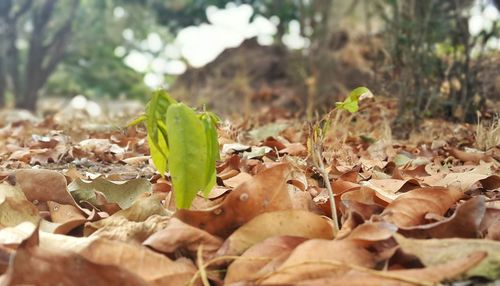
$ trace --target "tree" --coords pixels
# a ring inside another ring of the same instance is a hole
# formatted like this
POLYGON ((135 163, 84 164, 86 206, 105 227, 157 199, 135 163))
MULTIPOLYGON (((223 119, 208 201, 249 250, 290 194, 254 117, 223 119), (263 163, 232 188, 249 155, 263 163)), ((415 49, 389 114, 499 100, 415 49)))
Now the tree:
POLYGON ((0 50, 0 62, 4 63, 0 68, 0 98, 4 101, 8 82, 10 82, 11 89, 16 98, 16 107, 35 110, 39 90, 43 87, 62 59, 70 36, 74 17, 81 0, 64 1, 52 0, 38 1, 28 0, 22 1, 3 0, 1 6, 0 22, 3 28, 1 34, 5 40, 0 50), (28 47, 25 58, 22 58, 18 40, 22 39, 21 34, 25 32, 19 30, 22 23, 31 23, 32 29, 26 37, 28 42, 28 47), (64 19, 53 16, 57 13, 66 15, 64 19), (27 22, 21 21, 28 16, 27 22))

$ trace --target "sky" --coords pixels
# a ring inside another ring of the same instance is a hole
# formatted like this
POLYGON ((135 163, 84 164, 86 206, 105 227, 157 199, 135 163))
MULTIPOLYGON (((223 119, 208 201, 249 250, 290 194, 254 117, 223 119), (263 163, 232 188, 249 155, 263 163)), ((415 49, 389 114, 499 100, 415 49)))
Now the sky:
MULTIPOLYGON (((150 33, 147 38, 139 41, 142 51, 134 50, 129 52, 124 59, 125 64, 135 70, 144 74, 144 83, 152 88, 163 87, 168 87, 165 79, 165 75, 179 75, 185 72, 188 66, 198 68, 203 66, 212 61, 226 49, 237 47, 246 39, 256 37, 259 44, 264 45, 271 45, 277 32, 278 18, 274 16, 268 19, 260 15, 251 18, 254 13, 253 9, 250 5, 244 4, 238 6, 231 2, 221 9, 211 5, 206 10, 208 22, 197 26, 190 26, 183 29, 178 33, 174 41, 165 43, 157 33, 150 33)), ((491 29, 494 20, 500 17, 498 10, 489 2, 484 10, 479 7, 488 0, 476 0, 476 5, 470 10, 469 30, 473 36, 484 30, 491 29)), ((282 38, 283 43, 291 49, 302 49, 308 47, 309 40, 300 35, 300 24, 295 20, 289 23, 288 32, 282 38)), ((136 41, 132 30, 125 29, 122 35, 126 41, 136 41)), ((119 18, 125 16, 124 8, 116 7, 114 11, 114 17, 119 18)), ((500 40, 496 38, 487 43, 491 48, 500 49, 500 40)), ((116 47, 115 56, 124 56, 126 52, 125 47, 116 47)))

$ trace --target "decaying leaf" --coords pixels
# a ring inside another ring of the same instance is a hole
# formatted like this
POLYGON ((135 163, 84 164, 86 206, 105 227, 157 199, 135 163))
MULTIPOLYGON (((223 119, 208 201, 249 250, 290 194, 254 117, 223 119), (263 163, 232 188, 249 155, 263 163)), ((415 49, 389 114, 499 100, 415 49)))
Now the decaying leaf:
POLYGON ((462 239, 458 238, 442 239, 412 239, 406 238, 400 235, 395 235, 396 240, 404 252, 410 254, 417 256, 426 266, 435 266, 443 264, 449 261, 466 257, 476 252, 484 252, 488 255, 478 265, 466 272, 467 277, 475 276, 479 276, 488 278, 494 280, 500 279, 500 242, 496 241, 488 240, 462 239))
POLYGON ((291 203, 288 195, 287 178, 290 169, 287 164, 280 164, 263 171, 254 176, 252 179, 243 183, 229 194, 221 205, 208 210, 178 210, 174 216, 187 223, 204 230, 212 234, 225 238, 237 228, 261 213, 266 212, 289 209, 291 208, 291 203))
POLYGON ((395 224, 401 227, 408 227, 422 224, 426 221, 425 216, 430 213, 442 216, 454 203, 460 199, 463 195, 459 190, 440 187, 430 187, 426 188, 421 188, 410 191, 400 196, 385 208, 381 215, 387 221, 395 224))
POLYGON ((226 240, 218 253, 219 256, 226 256, 239 255, 252 246, 268 238, 275 236, 289 236, 302 237, 310 239, 316 238, 319 239, 333 239, 334 235, 332 225, 324 218, 307 211, 295 210, 287 210, 283 211, 267 212, 259 215, 248 222, 239 228, 230 236, 226 240))

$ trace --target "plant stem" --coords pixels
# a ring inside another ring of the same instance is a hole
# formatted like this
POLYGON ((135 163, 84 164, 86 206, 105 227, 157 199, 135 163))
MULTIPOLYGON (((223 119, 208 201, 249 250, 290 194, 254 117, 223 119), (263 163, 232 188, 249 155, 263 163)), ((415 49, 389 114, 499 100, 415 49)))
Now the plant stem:
POLYGON ((320 172, 329 194, 329 198, 331 210, 331 214, 334 225, 335 233, 336 233, 340 230, 338 222, 337 213, 334 197, 334 194, 330 183, 328 174, 325 169, 322 157, 319 148, 315 148, 316 155, 318 164, 318 168, 320 172))

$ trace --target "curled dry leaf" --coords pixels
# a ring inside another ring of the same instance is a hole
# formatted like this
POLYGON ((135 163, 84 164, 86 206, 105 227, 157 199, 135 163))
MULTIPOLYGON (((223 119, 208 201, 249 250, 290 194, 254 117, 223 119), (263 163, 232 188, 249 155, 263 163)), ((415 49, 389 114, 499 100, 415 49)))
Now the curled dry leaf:
POLYGON ((93 285, 98 286, 103 285, 123 285, 138 286, 147 285, 146 281, 137 275, 123 268, 113 265, 106 265, 95 263, 74 252, 47 249, 38 246, 38 230, 35 230, 29 238, 22 242, 10 262, 9 267, 5 275, 0 278, 0 285, 40 285, 41 282, 46 285, 93 285))
POLYGON ((149 283, 162 281, 164 283, 159 285, 184 285, 189 281, 196 271, 194 264, 189 259, 181 259, 174 261, 145 247, 136 244, 132 244, 119 241, 113 241, 101 238, 91 242, 83 249, 78 252, 83 257, 94 263, 102 265, 111 265, 125 269, 137 275, 149 283))
POLYGON ((364 183, 364 185, 376 191, 376 196, 387 203, 391 202, 397 198, 402 194, 406 192, 421 187, 418 181, 414 179, 405 180, 389 179, 372 179, 364 183))
POLYGON ((166 254, 171 255, 175 253, 186 253, 192 258, 196 257, 196 252, 201 245, 203 245, 204 260, 211 258, 223 243, 223 240, 204 231, 189 225, 176 218, 171 218, 168 222, 165 228, 153 234, 144 241, 143 245, 150 247, 156 251, 166 254))
POLYGON ((423 239, 424 238, 477 238, 481 232, 480 226, 486 211, 485 202, 485 198, 481 196, 477 196, 470 199, 462 204, 459 205, 452 216, 441 221, 424 225, 409 227, 404 227, 400 229, 400 233, 408 237, 419 238, 423 239))
POLYGON ((500 279, 500 242, 488 240, 462 239, 458 238, 448 239, 410 239, 396 234, 394 237, 404 252, 410 254, 414 255, 420 259, 425 266, 435 266, 440 265, 452 260, 463 258, 476 252, 487 252, 487 257, 465 274, 469 277, 479 276, 494 280, 500 279))
POLYGON ((280 164, 264 170, 257 174, 252 179, 245 182, 229 194, 221 205, 207 210, 178 210, 175 215, 182 221, 220 237, 227 237, 237 228, 261 213, 287 209, 291 209, 291 203, 288 195, 287 178, 290 169, 287 164, 280 164))
POLYGON ((60 234, 65 234, 77 227, 82 225, 86 222, 86 218, 81 213, 79 209, 72 205, 66 205, 60 204, 56 202, 51 201, 47 201, 47 205, 50 213, 51 221, 57 224, 53 232, 60 234))
POLYGON ((475 252, 467 256, 449 261, 439 265, 418 269, 397 270, 387 271, 364 271, 354 270, 341 277, 336 276, 299 282, 295 285, 311 286, 330 285, 351 285, 362 286, 366 285, 377 286, 402 286, 425 285, 438 285, 440 282, 455 279, 479 263, 486 257, 486 253, 482 252, 475 252))
POLYGON ((277 236, 291 236, 302 237, 311 239, 313 238, 332 239, 334 235, 332 226, 325 218, 307 211, 295 210, 287 210, 283 211, 269 212, 259 215, 242 226, 229 236, 217 254, 220 256, 228 256, 239 255, 252 246, 270 237, 277 236))
POLYGON ((350 265, 354 265, 362 267, 370 268, 374 267, 377 262, 375 255, 361 246, 360 243, 352 240, 324 240, 314 239, 305 242, 296 247, 285 262, 271 273, 261 278, 262 284, 294 284, 305 280, 333 276, 339 277, 345 275, 350 269, 350 265))
POLYGON ((228 268, 224 283, 227 284, 235 283, 241 281, 251 281, 257 278, 262 277, 272 272, 274 268, 275 268, 284 262, 284 260, 288 258, 293 249, 308 239, 307 238, 290 236, 274 236, 276 237, 271 237, 259 243, 254 245, 244 252, 241 257, 232 262, 228 268))
POLYGON ((454 203, 460 199, 463 195, 459 190, 440 187, 428 187, 426 188, 421 188, 410 191, 400 196, 385 208, 381 215, 386 221, 393 223, 399 227, 410 227, 426 223, 425 215, 430 213, 442 216, 454 203))

